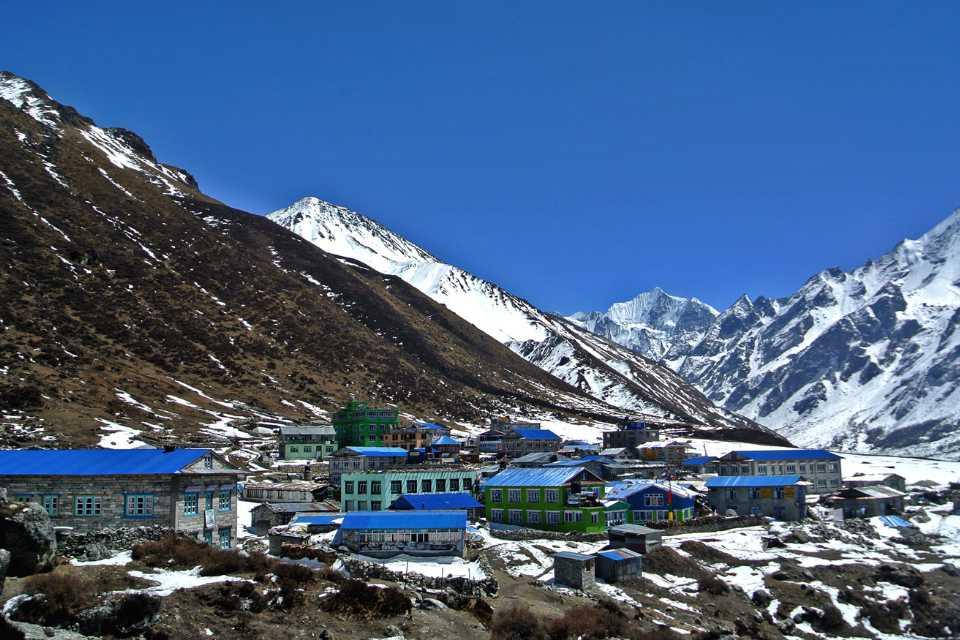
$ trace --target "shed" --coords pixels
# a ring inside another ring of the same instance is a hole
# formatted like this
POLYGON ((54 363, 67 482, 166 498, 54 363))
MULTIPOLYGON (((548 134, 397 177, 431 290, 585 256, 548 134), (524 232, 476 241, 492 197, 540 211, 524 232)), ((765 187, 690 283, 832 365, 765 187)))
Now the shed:
POLYGON ((640 553, 645 554, 662 544, 663 531, 633 524, 626 524, 608 528, 608 535, 611 547, 624 547, 640 553))
POLYGON ((594 556, 571 552, 559 552, 554 555, 554 577, 555 583, 574 588, 584 590, 594 585, 595 581, 595 560, 594 556))
POLYGON ((595 571, 596 577, 601 579, 608 583, 616 583, 629 578, 640 577, 642 573, 642 555, 633 550, 626 548, 618 548, 599 552, 596 557, 596 564, 595 571))

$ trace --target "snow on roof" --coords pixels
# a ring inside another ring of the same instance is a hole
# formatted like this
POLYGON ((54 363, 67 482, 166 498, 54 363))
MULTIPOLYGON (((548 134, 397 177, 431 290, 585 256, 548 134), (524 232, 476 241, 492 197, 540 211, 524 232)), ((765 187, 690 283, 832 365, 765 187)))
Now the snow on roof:
POLYGON ((266 502, 254 508, 264 507, 273 512, 279 513, 322 512, 331 512, 336 510, 326 503, 308 502, 266 502))
POLYGON ((316 525, 326 525, 339 524, 346 514, 337 512, 337 513, 297 513, 290 522, 291 525, 297 524, 316 525))
POLYGON ((671 483, 660 481, 640 481, 638 482, 616 482, 611 484, 605 494, 605 497, 620 499, 625 498, 636 493, 648 490, 652 488, 662 491, 671 493, 677 497, 686 498, 693 498, 696 494, 687 488, 671 483))
POLYGON ((386 530, 409 529, 466 529, 466 511, 380 511, 378 512, 351 512, 346 514, 341 525, 341 530, 386 530))
POLYGON ((729 453, 723 458, 732 457, 761 461, 768 460, 821 459, 824 460, 840 460, 842 458, 836 454, 826 450, 820 449, 773 449, 769 450, 737 450, 729 453))
POLYGON ((149 474, 173 474, 210 453, 210 449, 75 449, 53 450, 14 450, 0 451, 0 476, 52 475, 57 476, 89 476, 149 474))
POLYGON ((598 480, 601 480, 583 467, 530 468, 508 468, 485 481, 485 487, 545 486, 562 486, 582 472, 585 472, 598 480))
POLYGON ((785 475, 783 476, 720 476, 709 479, 706 483, 706 487, 711 489, 715 488, 756 487, 779 487, 793 485, 798 483, 802 480, 799 475, 785 475))

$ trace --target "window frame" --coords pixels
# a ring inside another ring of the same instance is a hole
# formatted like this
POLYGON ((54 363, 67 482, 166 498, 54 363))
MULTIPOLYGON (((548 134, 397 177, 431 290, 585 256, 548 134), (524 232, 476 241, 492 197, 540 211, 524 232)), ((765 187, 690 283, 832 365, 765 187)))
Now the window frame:
POLYGON ((155 517, 156 501, 156 496, 151 493, 125 493, 123 496, 123 514, 124 518, 133 519, 149 519, 155 517), (141 505, 131 510, 131 500, 138 500, 142 500, 141 505))
POLYGON ((200 492, 183 492, 183 504, 182 515, 193 516, 199 515, 200 511, 200 492))
POLYGON ((74 502, 74 515, 80 517, 96 517, 102 515, 102 500, 101 496, 93 495, 80 495, 75 497, 74 502))
POLYGON ((219 512, 230 512, 232 509, 232 491, 228 490, 220 490, 218 493, 217 507, 219 512))

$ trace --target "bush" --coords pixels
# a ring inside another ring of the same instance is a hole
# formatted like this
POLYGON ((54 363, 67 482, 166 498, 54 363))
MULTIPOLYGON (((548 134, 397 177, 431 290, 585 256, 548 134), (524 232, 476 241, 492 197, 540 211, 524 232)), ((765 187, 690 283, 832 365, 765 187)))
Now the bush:
POLYGON ((371 586, 359 580, 344 580, 340 585, 338 592, 321 600, 321 608, 328 612, 354 617, 364 617, 368 618, 396 616, 407 613, 412 607, 411 600, 395 587, 380 588, 371 586))
POLYGON ((552 640, 562 640, 582 638, 586 640, 600 640, 610 637, 621 637, 625 634, 626 621, 618 609, 614 615, 606 608, 583 606, 567 610, 562 617, 551 621, 547 625, 547 635, 552 640))
POLYGON ((219 549, 186 537, 170 534, 157 541, 144 542, 135 546, 132 551, 132 558, 149 566, 156 567, 170 567, 189 568, 201 566, 201 576, 209 576, 248 572, 262 575, 273 570, 276 563, 264 554, 259 552, 249 554, 233 549, 219 549))
POLYGON ((507 608, 496 610, 490 629, 490 640, 547 640, 548 636, 543 623, 539 618, 515 604, 507 608))
POLYGON ((69 569, 63 569, 44 574, 36 574, 25 579, 23 592, 35 596, 22 604, 15 610, 14 619, 44 625, 60 625, 72 623, 80 611, 92 604, 93 590, 89 581, 77 572, 69 569))
POLYGON ((289 585, 296 586, 311 583, 315 581, 315 571, 302 565, 281 562, 277 562, 273 568, 272 573, 277 576, 278 582, 282 585, 289 585))
POLYGON ((829 632, 834 632, 844 629, 847 625, 841 612, 836 606, 830 604, 823 607, 823 612, 818 625, 822 630, 829 632))
POLYGON ((701 592, 705 592, 714 595, 721 595, 730 591, 729 585, 714 575, 708 575, 698 579, 698 586, 701 592))

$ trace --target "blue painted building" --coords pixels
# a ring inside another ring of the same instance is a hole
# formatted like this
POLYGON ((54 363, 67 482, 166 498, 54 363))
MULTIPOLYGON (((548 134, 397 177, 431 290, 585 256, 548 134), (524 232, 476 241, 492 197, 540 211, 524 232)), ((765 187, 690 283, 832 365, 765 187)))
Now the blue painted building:
POLYGON ((607 489, 606 498, 624 501, 629 505, 626 522, 630 524, 641 524, 663 522, 684 522, 695 517, 695 494, 690 490, 676 484, 657 481, 625 481, 612 483, 607 489))

